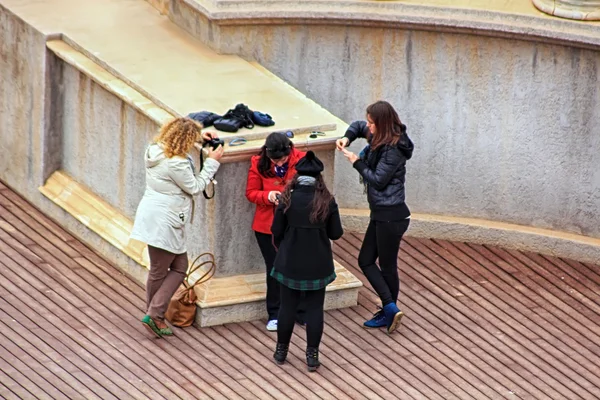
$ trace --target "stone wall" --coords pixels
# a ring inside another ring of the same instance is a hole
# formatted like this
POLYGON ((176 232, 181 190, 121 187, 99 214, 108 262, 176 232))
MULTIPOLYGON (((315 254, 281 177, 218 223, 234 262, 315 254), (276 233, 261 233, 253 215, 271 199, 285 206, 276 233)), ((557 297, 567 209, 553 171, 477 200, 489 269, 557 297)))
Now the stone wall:
MULTIPOLYGON (((0 6, 0 179, 50 217, 59 222, 59 224, 125 270, 135 270, 139 269, 131 259, 41 194, 39 188, 55 170, 65 167, 71 173, 86 177, 86 184, 93 180, 98 171, 83 173, 88 162, 96 162, 98 154, 93 152, 81 153, 82 163, 78 165, 73 161, 78 152, 73 148, 73 138, 77 136, 79 127, 75 122, 80 116, 62 108, 67 104, 76 106, 70 96, 72 88, 65 86, 65 79, 82 79, 76 71, 67 66, 46 48, 46 36, 33 28, 18 17, 0 6)), ((102 195, 108 194, 112 189, 111 200, 118 199, 119 193, 113 185, 109 187, 107 182, 114 181, 114 176, 107 174, 101 176, 102 183, 96 181, 94 186, 107 189, 102 195)), ((122 116, 116 115, 98 122, 97 134, 107 136, 111 129, 98 130, 122 116)), ((105 154, 111 154, 110 145, 103 149, 105 154)), ((91 110, 95 107, 93 103, 87 105, 91 110)), ((131 111, 127 110, 126 114, 131 118, 131 111)), ((87 81, 88 89, 92 85, 87 81)))
MULTIPOLYGON (((396 106, 416 146, 414 158, 409 162, 407 183, 408 201, 413 211, 421 213, 479 218, 576 233, 593 237, 600 237, 600 146, 600 52, 552 44, 472 35, 387 28, 310 25, 226 25, 194 26, 188 21, 188 29, 222 52, 237 54, 257 61, 336 115, 348 122, 364 117, 365 106, 378 99, 386 99, 396 106)), ((356 174, 338 154, 335 189, 341 206, 349 208, 366 208, 367 204, 356 174)), ((186 24, 183 13, 177 23, 186 24)), ((359 152, 362 143, 352 148, 359 152)))
POLYGON ((68 64, 64 64, 63 84, 64 88, 64 101, 62 107, 64 114, 63 162, 61 167, 78 182, 90 188, 98 195, 130 219, 134 218, 137 206, 143 194, 145 185, 145 171, 143 161, 143 153, 149 141, 157 134, 159 127, 156 123, 96 83, 87 76, 68 64))
POLYGON ((28 25, 0 5, 0 146, 2 153, 0 160, 0 176, 9 185, 22 193, 31 194, 43 183, 47 169, 46 164, 53 164, 51 157, 44 149, 55 144, 50 137, 45 118, 47 95, 46 87, 47 71, 45 45, 45 36, 28 25))

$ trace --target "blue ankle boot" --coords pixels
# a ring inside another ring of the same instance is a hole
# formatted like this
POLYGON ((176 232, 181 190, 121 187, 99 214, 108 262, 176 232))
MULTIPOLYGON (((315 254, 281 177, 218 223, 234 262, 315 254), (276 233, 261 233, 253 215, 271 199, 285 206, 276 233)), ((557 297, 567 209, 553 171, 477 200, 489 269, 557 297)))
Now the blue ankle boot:
POLYGON ((388 334, 391 334, 398 326, 402 317, 404 316, 403 312, 399 309, 395 303, 390 303, 383 307, 383 312, 385 316, 386 323, 387 329, 388 334))
POLYGON ((363 326, 366 328, 376 328, 385 327, 387 326, 387 322, 385 314, 381 308, 379 306, 380 310, 375 313, 371 319, 364 322, 363 326))

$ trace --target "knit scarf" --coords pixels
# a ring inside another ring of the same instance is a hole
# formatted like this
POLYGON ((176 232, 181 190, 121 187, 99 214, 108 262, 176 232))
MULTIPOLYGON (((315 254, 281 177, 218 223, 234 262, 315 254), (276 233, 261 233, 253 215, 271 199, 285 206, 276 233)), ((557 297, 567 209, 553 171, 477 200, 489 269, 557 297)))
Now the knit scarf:
POLYGON ((301 185, 311 186, 315 185, 316 181, 316 178, 310 176, 300 175, 302 176, 298 176, 297 181, 298 184, 301 185))

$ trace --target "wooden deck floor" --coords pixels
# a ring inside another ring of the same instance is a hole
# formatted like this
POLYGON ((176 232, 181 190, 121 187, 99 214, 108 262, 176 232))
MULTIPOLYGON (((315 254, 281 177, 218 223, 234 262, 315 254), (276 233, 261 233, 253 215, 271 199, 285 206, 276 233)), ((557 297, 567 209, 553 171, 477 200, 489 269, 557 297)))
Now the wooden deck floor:
MULTIPOLYGON (((398 332, 388 337, 382 330, 365 330, 360 325, 376 309, 377 299, 368 285, 361 291, 358 307, 327 312, 325 333, 321 349, 323 366, 318 373, 307 374, 303 358, 305 329, 296 327, 288 363, 280 368, 271 361, 275 335, 264 330, 264 321, 228 325, 213 328, 177 330, 175 338, 151 339, 138 321, 143 315, 143 289, 0 183, 0 398, 11 399, 195 399, 503 399, 599 399, 600 391, 600 267, 567 260, 490 247, 433 240, 407 239, 400 254, 401 304, 406 316, 398 332)), ((364 280, 355 266, 361 237, 348 233, 335 246, 336 259, 364 280)))

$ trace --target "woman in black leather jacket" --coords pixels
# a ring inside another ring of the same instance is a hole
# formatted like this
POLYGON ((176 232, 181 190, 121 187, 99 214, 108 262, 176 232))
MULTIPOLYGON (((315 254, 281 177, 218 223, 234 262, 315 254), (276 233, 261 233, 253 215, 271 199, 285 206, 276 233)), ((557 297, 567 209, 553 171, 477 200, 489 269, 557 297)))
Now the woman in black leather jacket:
POLYGON ((406 132, 406 126, 402 124, 396 111, 388 102, 379 101, 367 107, 367 121, 356 121, 351 124, 343 137, 337 141, 337 146, 360 174, 361 180, 365 185, 370 209, 370 220, 358 258, 359 266, 382 301, 382 309, 363 325, 368 328, 387 327, 388 333, 392 333, 398 326, 403 314, 396 304, 399 292, 399 284, 397 260, 401 239, 408 228, 410 220, 410 212, 405 202, 405 185, 406 161, 411 158, 414 146, 406 132), (359 137, 367 139, 368 144, 359 156, 344 148, 359 137), (379 266, 375 263, 379 257, 379 266))

